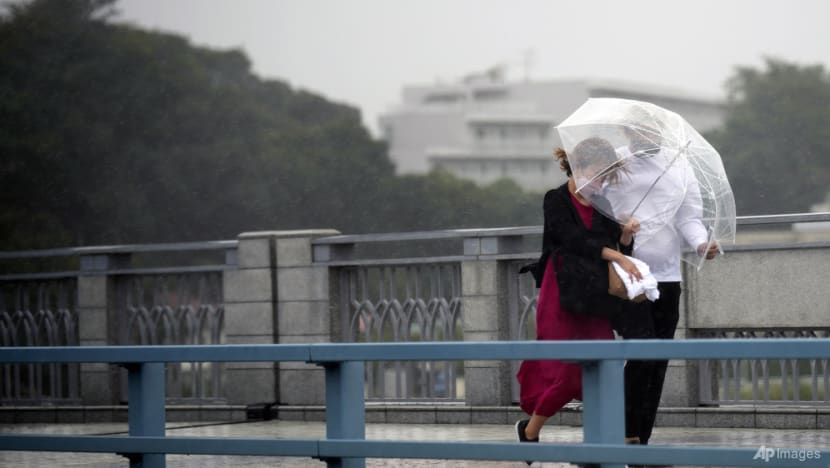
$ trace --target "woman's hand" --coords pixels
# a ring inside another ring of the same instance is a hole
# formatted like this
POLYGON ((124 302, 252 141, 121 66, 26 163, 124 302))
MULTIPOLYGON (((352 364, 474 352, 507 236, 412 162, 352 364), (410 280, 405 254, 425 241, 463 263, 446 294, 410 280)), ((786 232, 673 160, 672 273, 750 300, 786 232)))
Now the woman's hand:
POLYGON ((627 256, 621 255, 621 258, 616 261, 620 266, 629 276, 632 282, 642 280, 642 275, 636 266, 627 256))
POLYGON ((632 281, 642 281, 642 274, 631 259, 617 250, 605 247, 602 250, 601 258, 604 260, 617 262, 632 281))

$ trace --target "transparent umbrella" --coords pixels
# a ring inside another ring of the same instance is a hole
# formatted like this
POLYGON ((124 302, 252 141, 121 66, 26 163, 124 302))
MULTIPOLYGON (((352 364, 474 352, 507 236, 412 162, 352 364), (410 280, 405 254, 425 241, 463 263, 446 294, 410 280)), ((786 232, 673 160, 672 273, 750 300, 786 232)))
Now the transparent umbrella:
MULTIPOLYGON (((556 128, 574 173, 577 191, 591 202, 595 208, 622 224, 635 217, 642 225, 635 239, 635 247, 666 237, 667 230, 679 231, 694 250, 701 246, 693 244, 704 238, 707 245, 735 243, 735 208, 734 197, 719 154, 687 121, 677 114, 648 102, 611 98, 590 98, 556 128), (595 164, 587 158, 578 160, 579 155, 571 150, 580 142, 588 138, 603 138, 615 147, 618 160, 609 164, 595 164)), ((683 257, 700 267, 703 259, 701 254, 683 257)))

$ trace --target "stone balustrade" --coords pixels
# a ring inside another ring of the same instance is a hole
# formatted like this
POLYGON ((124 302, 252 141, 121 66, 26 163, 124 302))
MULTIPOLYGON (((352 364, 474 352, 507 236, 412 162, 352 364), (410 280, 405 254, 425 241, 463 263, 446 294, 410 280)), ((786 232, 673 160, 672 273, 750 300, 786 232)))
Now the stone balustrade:
MULTIPOLYGON (((415 233, 344 235, 330 229, 241 233, 236 240, 201 243, 84 248, 0 253, 2 298, 0 305, 0 346, 58 345, 316 343, 321 342, 447 340, 481 341, 534 339, 535 292, 528 275, 518 275, 518 266, 537 257, 541 227, 435 231, 415 233), (65 328, 75 341, 43 342, 38 331, 38 310, 69 310, 74 324, 65 328), (28 297, 37 297, 37 285, 58 276, 68 278, 76 293, 64 308, 46 298, 36 307, 28 297), (13 263, 53 257, 78 258, 77 271, 14 272, 13 263), (187 282, 158 278, 214 275, 220 284, 217 294, 170 291, 187 282), (190 251, 199 262, 157 267, 136 260, 149 253, 175 252, 190 251), (152 283, 143 302, 124 297, 123 281, 140 276, 152 283), (220 254, 220 261, 204 262, 206 253, 220 254), (182 333, 186 325, 197 330, 207 327, 210 332, 182 333)), ((699 270, 684 264, 684 289, 677 337, 742 336, 828 336, 830 241, 815 240, 808 242, 726 246, 724 254, 699 270)), ((467 420, 471 410, 490 408, 493 422, 506 421, 516 398, 515 363, 484 360, 442 365, 389 363, 367 370, 367 418, 388 413, 388 406, 373 407, 371 403, 393 403, 414 408, 409 415, 417 420, 420 413, 454 415, 467 420), (434 405, 415 411, 421 402, 434 405)), ((176 396, 168 394, 169 404, 186 407, 193 418, 208 418, 210 408, 257 409, 290 418, 312 418, 321 415, 325 392, 322 368, 311 364, 288 362, 284 363, 227 363, 221 368, 202 367, 196 364, 168 370, 168 379, 180 379, 185 390, 176 396)), ((808 363, 813 371, 805 377, 803 364, 781 367, 778 373, 793 373, 796 392, 783 399, 763 394, 763 384, 788 385, 785 377, 763 374, 770 363, 708 363, 704 372, 698 362, 671 361, 662 405, 675 408, 696 408, 703 404, 741 403, 750 398, 752 404, 795 404, 828 407, 828 362, 808 363), (796 396, 803 379, 807 384, 809 398, 796 396), (757 387, 751 398, 739 393, 748 387, 757 387)), ((77 369, 79 378, 67 380, 62 374, 0 363, 0 405, 6 408, 34 408, 45 402, 43 386, 72 387, 61 395, 49 395, 49 404, 69 408, 106 408, 117 420, 118 406, 124 401, 123 374, 115 366, 84 364, 77 369), (29 378, 35 374, 48 375, 42 382, 29 378)), ((828 222, 830 213, 782 219, 746 218, 742 224, 828 222)))

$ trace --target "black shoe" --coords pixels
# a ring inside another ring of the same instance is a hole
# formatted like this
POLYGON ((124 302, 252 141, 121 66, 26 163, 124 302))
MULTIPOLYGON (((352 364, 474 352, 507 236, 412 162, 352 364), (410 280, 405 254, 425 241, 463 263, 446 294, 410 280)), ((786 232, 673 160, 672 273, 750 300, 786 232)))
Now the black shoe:
MULTIPOLYGON (((530 421, 526 419, 518 421, 515 425, 516 428, 518 441, 522 443, 538 443, 540 438, 531 439, 527 437, 525 433, 525 429, 530 421)), ((526 460, 527 465, 530 465, 534 462, 526 460)))
POLYGON ((531 439, 526 436, 525 430, 530 421, 526 419, 518 421, 515 425, 517 432, 518 441, 523 442, 538 443, 540 438, 531 439))

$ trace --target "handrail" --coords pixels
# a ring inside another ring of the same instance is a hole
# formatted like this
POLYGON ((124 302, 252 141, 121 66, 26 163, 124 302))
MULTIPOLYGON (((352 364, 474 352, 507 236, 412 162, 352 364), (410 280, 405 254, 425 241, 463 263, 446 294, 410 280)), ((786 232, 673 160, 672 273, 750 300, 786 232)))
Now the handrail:
POLYGON ((0 260, 39 259, 76 256, 81 258, 81 270, 57 271, 30 273, 12 273, 0 274, 0 281, 39 281, 71 278, 90 274, 99 275, 103 273, 110 275, 158 275, 220 272, 237 268, 233 265, 228 264, 227 255, 225 264, 181 266, 171 267, 118 267, 113 264, 108 264, 104 269, 98 265, 91 271, 87 271, 84 266, 84 257, 90 257, 167 252, 183 252, 212 251, 237 249, 239 240, 222 240, 216 241, 125 245, 77 247, 36 250, 8 251, 0 251, 0 260))
MULTIPOLYGON (((196 266, 168 267, 136 268, 132 268, 112 269, 106 270, 106 274, 111 275, 173 275, 203 273, 215 273, 237 269, 232 265, 198 265, 196 266)), ((98 274, 101 273, 97 271, 93 273, 75 270, 77 271, 69 271, 42 273, 30 273, 4 274, 0 275, 0 281, 38 281, 56 279, 68 279, 86 275, 98 274)))
POLYGON ((736 217, 736 224, 745 226, 750 225, 773 224, 799 223, 806 222, 825 222, 830 221, 830 212, 817 212, 813 213, 788 214, 770 215, 742 216, 736 217))
POLYGON ((7 259, 62 257, 68 256, 120 254, 179 251, 190 251, 223 250, 237 247, 238 240, 220 240, 215 241, 168 243, 97 246, 75 247, 33 250, 9 251, 0 251, 0 260, 7 259))
MULTIPOLYGON (((311 242, 315 245, 349 244, 365 242, 387 242, 417 240, 459 239, 473 237, 490 237, 536 235, 543 233, 541 224, 530 226, 458 229, 442 230, 341 235, 316 238, 311 242)), ((104 246, 69 247, 63 248, 11 251, 0 251, 0 260, 10 259, 60 257, 79 255, 96 255, 176 251, 221 250, 237 247, 239 240, 217 240, 196 242, 136 244, 104 246)), ((830 222, 830 212, 817 212, 770 215, 736 216, 736 224, 743 226, 773 224, 822 222, 830 222)))
POLYGON ((316 245, 337 244, 347 244, 363 242, 386 242, 416 240, 427 240, 458 239, 474 237, 521 236, 526 235, 541 234, 543 226, 522 226, 518 227, 477 228, 465 229, 404 232, 340 235, 314 239, 312 243, 316 245))
POLYGON ((540 357, 577 362, 622 359, 688 359, 692 360, 715 359, 767 359, 771 358, 810 359, 830 358, 830 338, 758 338, 751 341, 732 339, 527 341, 336 343, 204 345, 108 346, 52 347, 0 347, 0 363, 113 363, 118 364, 152 362, 240 362, 299 361, 319 363, 354 361, 442 361, 469 360, 531 360, 540 357))
MULTIPOLYGON (((364 234, 341 235, 314 239, 312 244, 319 245, 343 244, 421 240, 458 239, 462 238, 537 235, 542 233, 542 225, 534 225, 530 226, 462 229, 412 232, 399 232, 364 234)), ((740 226, 771 224, 822 222, 830 221, 830 212, 818 212, 814 213, 801 213, 770 215, 736 216, 736 224, 740 226)))
MULTIPOLYGON (((129 378, 129 436, 0 435, 0 450, 108 452, 127 454, 132 466, 164 467, 166 453, 304 456, 323 459, 331 466, 364 467, 366 457, 565 461, 600 464, 604 467, 623 467, 623 463, 790 467, 793 460, 757 456, 760 450, 749 448, 645 446, 635 447, 622 445, 624 434, 623 370, 624 360, 737 358, 741 359, 777 358, 830 359, 830 339, 771 339, 743 340, 699 339, 695 340, 635 340, 483 342, 422 342, 418 343, 338 344, 333 343, 248 345, 83 347, 0 347, 0 363, 89 362, 117 363, 127 367, 129 378), (541 357, 581 363, 583 367, 583 444, 524 444, 497 442, 429 442, 365 440, 365 406, 363 398, 364 361, 399 360, 504 360, 537 359, 541 357), (164 437, 164 363, 199 361, 304 361, 325 367, 327 438, 318 440, 300 439, 268 440, 264 439, 164 437)), ((819 456, 799 461, 798 467, 826 467, 826 459, 819 456)))
MULTIPOLYGON (((353 464, 336 465, 333 459, 350 460, 374 458, 524 461, 570 461, 582 463, 596 463, 603 467, 618 466, 615 462, 626 459, 629 463, 662 466, 666 463, 687 466, 744 466, 793 468, 793 458, 778 460, 771 458, 766 462, 758 456, 758 448, 732 448, 681 446, 637 446, 618 444, 519 444, 507 442, 457 442, 326 439, 274 439, 165 436, 161 437, 87 436, 58 435, 49 437, 49 446, 44 448, 43 436, 33 435, 0 436, 0 450, 113 453, 125 454, 159 452, 184 455, 221 455, 307 457, 325 460, 331 466, 362 466, 353 464)), ((797 467, 826 468, 826 460, 813 458, 797 462, 797 467)), ((822 451, 800 449, 791 449, 816 454, 827 457, 822 451)))

